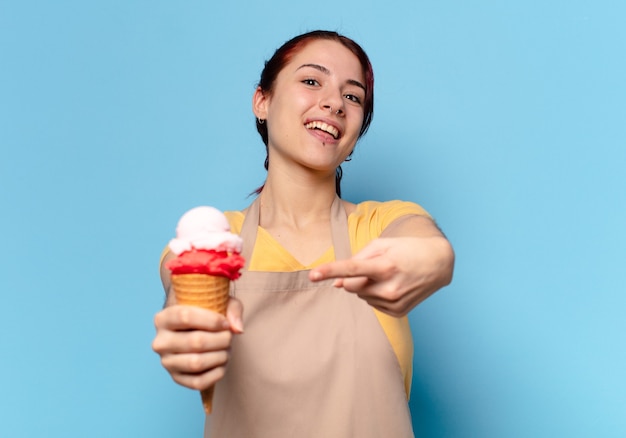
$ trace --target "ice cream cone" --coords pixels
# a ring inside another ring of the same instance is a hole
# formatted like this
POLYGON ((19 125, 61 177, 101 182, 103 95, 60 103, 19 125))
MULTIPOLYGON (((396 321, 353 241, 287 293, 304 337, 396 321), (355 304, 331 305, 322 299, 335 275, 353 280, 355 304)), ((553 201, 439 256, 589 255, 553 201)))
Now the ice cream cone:
MULTIPOLYGON (((229 297, 229 286, 230 280, 225 277, 206 275, 208 274, 176 274, 171 277, 173 287, 177 303, 178 304, 190 305, 204 308, 225 315, 229 297)), ((201 391, 202 400, 205 412, 210 415, 212 408, 212 402, 214 386, 201 391)))

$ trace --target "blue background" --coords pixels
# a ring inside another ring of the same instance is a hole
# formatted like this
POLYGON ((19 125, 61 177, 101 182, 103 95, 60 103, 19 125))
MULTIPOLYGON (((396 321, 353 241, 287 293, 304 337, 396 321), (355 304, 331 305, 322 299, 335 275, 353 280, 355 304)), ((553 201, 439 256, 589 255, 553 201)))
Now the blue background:
POLYGON ((203 417, 198 394, 174 385, 151 350, 154 316, 164 300, 157 273, 159 253, 173 233, 177 218, 190 207, 207 203, 222 209, 241 209, 249 203, 248 193, 262 183, 264 154, 251 111, 251 96, 263 64, 277 46, 296 34, 318 28, 336 29, 357 40, 368 51, 376 72, 376 110, 373 125, 345 170, 344 196, 351 200, 399 198, 416 201, 432 212, 457 249, 455 282, 410 313, 415 339, 415 372, 411 406, 418 437, 626 437, 625 252, 626 190, 626 5, 622 0, 574 1, 316 1, 211 2, 121 1, 0 1, 0 226, 5 232, 0 266, 4 295, 0 323, 0 435, 8 437, 140 437, 201 436, 203 417))

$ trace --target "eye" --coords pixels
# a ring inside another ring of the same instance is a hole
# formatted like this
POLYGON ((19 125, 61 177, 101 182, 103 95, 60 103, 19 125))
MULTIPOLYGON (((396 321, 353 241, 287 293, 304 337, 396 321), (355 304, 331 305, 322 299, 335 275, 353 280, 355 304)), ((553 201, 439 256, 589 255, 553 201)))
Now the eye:
POLYGON ((319 83, 317 80, 309 78, 302 80, 302 84, 303 83, 306 85, 312 86, 316 86, 320 84, 319 83))
POLYGON ((350 94, 345 94, 344 97, 353 102, 359 104, 361 103, 361 99, 358 96, 350 94))

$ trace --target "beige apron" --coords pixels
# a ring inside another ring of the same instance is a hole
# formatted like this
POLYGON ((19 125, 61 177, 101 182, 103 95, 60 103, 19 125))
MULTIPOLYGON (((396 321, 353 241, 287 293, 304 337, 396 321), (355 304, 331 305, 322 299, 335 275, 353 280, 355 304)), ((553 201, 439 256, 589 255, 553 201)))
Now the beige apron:
MULTIPOLYGON (((333 287, 332 280, 314 284, 308 280, 308 270, 286 273, 244 271, 241 278, 234 283, 234 294, 243 302, 245 333, 234 337, 226 375, 216 386, 213 413, 206 418, 205 437, 218 438, 304 438, 309 437, 336 438, 395 438, 414 437, 403 378, 397 358, 371 307, 355 295, 333 287)), ((338 196, 331 207, 331 229, 336 260, 351 256, 346 213, 338 196)), ((259 198, 248 209, 241 233, 245 246, 243 254, 248 262, 251 258, 259 222, 259 198)))

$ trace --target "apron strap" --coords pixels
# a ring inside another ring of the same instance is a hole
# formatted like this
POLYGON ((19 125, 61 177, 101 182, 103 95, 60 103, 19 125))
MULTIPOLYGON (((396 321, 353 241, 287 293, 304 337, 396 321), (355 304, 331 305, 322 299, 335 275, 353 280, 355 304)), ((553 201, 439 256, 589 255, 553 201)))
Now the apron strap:
POLYGON ((255 245, 257 234, 260 215, 260 196, 258 196, 249 207, 245 216, 240 235, 243 240, 243 247, 241 255, 245 258, 245 264, 243 270, 248 270, 253 250, 255 245))
POLYGON ((342 260, 350 258, 352 254, 351 246, 350 242, 347 215, 340 198, 336 196, 331 207, 331 214, 330 218, 331 224, 331 230, 335 256, 335 260, 342 260))

